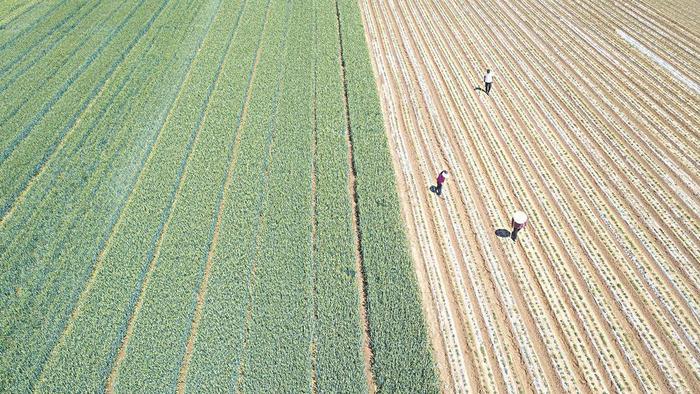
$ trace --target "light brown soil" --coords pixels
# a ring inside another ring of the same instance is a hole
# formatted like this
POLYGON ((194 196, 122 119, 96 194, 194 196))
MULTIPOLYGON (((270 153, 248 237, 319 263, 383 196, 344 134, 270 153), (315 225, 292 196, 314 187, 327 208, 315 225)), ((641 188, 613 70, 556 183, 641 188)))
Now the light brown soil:
POLYGON ((370 49, 406 221, 432 343, 444 391, 608 392, 653 390, 690 392, 700 381, 700 149, 700 98, 692 87, 622 38, 628 34, 688 79, 700 83, 700 42, 692 20, 650 0, 637 7, 625 2, 583 0, 575 5, 536 0, 513 3, 484 0, 475 2, 418 0, 413 2, 360 0, 368 45, 370 49), (510 230, 510 214, 523 209, 531 218, 516 242, 495 235, 498 229, 510 230), (442 168, 450 172, 442 199, 427 190, 442 168), (479 89, 486 68, 494 69, 495 77, 490 97, 479 89))

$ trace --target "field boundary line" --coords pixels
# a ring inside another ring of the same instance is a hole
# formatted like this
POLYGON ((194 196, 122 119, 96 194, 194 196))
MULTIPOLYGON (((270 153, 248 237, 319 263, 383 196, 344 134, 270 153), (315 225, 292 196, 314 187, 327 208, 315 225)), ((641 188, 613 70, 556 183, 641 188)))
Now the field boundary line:
POLYGON ((369 393, 377 393, 377 388, 374 375, 372 370, 374 359, 367 307, 368 298, 366 274, 362 249, 362 235, 360 225, 360 215, 358 205, 358 197, 356 187, 357 170, 356 169, 351 122, 349 109, 348 90, 341 24, 341 19, 338 0, 335 0, 336 15, 338 32, 339 51, 338 55, 340 63, 339 71, 343 84, 343 102, 345 122, 345 136, 348 149, 347 159, 350 170, 348 174, 348 192, 351 198, 352 222, 352 229, 355 246, 355 264, 358 275, 357 279, 360 302, 360 324, 362 329, 363 345, 364 367, 369 393))
MULTIPOLYGON (((503 374, 492 374, 491 356, 486 362, 474 344, 488 342, 497 347, 501 345, 503 332, 496 333, 489 318, 484 319, 481 313, 482 305, 463 290, 466 281, 473 282, 474 272, 463 273, 462 268, 472 266, 471 261, 482 253, 462 245, 459 240, 464 238, 464 231, 458 226, 447 227, 450 215, 455 215, 454 209, 444 213, 439 201, 421 185, 407 181, 414 189, 418 188, 422 193, 414 192, 415 197, 422 200, 419 204, 428 212, 428 219, 420 218, 424 231, 431 235, 424 235, 418 242, 433 242, 439 249, 439 257, 432 257, 433 261, 424 263, 424 270, 426 264, 433 264, 439 274, 428 275, 428 281, 425 285, 435 301, 434 307, 438 316, 436 325, 443 328, 435 334, 444 345, 448 347, 445 338, 452 338, 451 349, 445 353, 446 363, 440 373, 452 376, 449 380, 443 379, 443 385, 452 382, 457 387, 468 387, 472 391, 479 391, 488 386, 505 392, 508 385, 503 382, 503 374), (467 322, 463 316, 465 312, 477 319, 467 322), (437 300, 435 293, 442 291, 443 300, 437 300), (491 376, 491 382, 484 382, 483 376, 491 376), (477 369, 486 369, 483 375, 478 374, 477 369), (479 366, 475 366, 474 360, 482 360, 479 366), (440 302, 445 310, 440 311, 440 302), (443 219, 448 214, 448 220, 443 219), (435 238, 431 241, 425 238, 435 238)), ((392 142, 404 146, 402 160, 413 161, 418 169, 414 172, 409 170, 409 179, 420 173, 425 180, 432 178, 436 164, 434 156, 417 152, 424 150, 422 140, 413 133, 409 133, 410 142, 403 141, 404 131, 412 131, 419 127, 429 127, 418 109, 425 106, 416 102, 406 103, 405 98, 413 94, 406 92, 412 79, 405 73, 414 68, 411 64, 401 60, 402 49, 397 45, 400 41, 393 32, 402 37, 406 36, 397 25, 396 16, 390 18, 388 10, 383 9, 381 19, 387 22, 381 29, 386 31, 380 33, 384 56, 391 71, 386 73, 391 79, 386 82, 392 99, 401 110, 395 110, 394 116, 401 125, 396 125, 391 137, 392 142)), ((495 302, 502 309, 502 303, 496 297, 495 302)), ((421 215, 413 209, 413 216, 421 215)), ((421 275, 417 266, 416 273, 421 275)), ((505 339, 513 336, 506 334, 505 339)), ((496 370, 500 365, 494 364, 496 370)), ((439 161, 446 162, 444 157, 439 161)))
POLYGON ((238 124, 236 128, 236 137, 231 149, 229 165, 224 181, 218 206, 217 213, 212 222, 214 229, 207 254, 206 264, 197 295, 193 319, 178 377, 177 384, 177 393, 184 393, 186 389, 187 375, 189 371, 189 367, 193 354, 199 327, 201 323, 203 309, 205 306, 209 280, 214 257, 218 244, 223 212, 233 179, 233 173, 236 167, 240 150, 240 142, 247 118, 252 90, 259 61, 262 50, 261 43, 266 26, 264 26, 259 37, 258 44, 251 70, 245 95, 239 115, 238 124))
POLYGON ((318 168, 318 154, 317 150, 318 142, 318 119, 317 115, 318 81, 318 56, 319 52, 318 41, 318 5, 316 0, 312 0, 313 16, 314 55, 313 74, 313 100, 312 113, 313 123, 311 153, 312 157, 311 168, 311 246, 309 275, 311 303, 311 313, 309 350, 311 374, 310 388, 312 394, 318 393, 318 357, 317 353, 318 343, 317 333, 318 325, 318 296, 317 285, 318 275, 317 271, 318 267, 318 206, 317 174, 318 168))
POLYGON ((88 280, 86 286, 79 296, 75 306, 57 342, 53 347, 49 355, 37 375, 36 383, 40 383, 42 379, 43 371, 50 362, 55 357, 56 353, 63 343, 65 336, 72 332, 74 321, 80 313, 81 307, 91 290, 98 272, 102 267, 104 256, 110 247, 110 241, 121 225, 123 217, 123 210, 130 202, 134 191, 142 181, 143 171, 152 158, 152 154, 157 147, 162 136, 162 131, 168 124, 174 109, 179 101, 183 91, 182 89, 191 76, 192 66, 201 49, 202 42, 209 32, 210 24, 200 40, 195 53, 190 60, 187 72, 180 83, 176 97, 172 102, 163 122, 160 127, 154 142, 150 146, 137 177, 131 188, 128 196, 117 212, 117 217, 108 233, 104 238, 96 255, 94 264, 88 280))
MULTIPOLYGON (((387 86, 391 83, 385 69, 388 62, 385 58, 388 52, 384 48, 382 34, 377 31, 380 23, 369 1, 362 1, 362 16, 365 29, 365 39, 367 43, 378 89, 387 137, 388 146, 397 179, 398 196, 416 196, 417 204, 409 204, 410 197, 399 198, 402 217, 406 224, 409 243, 421 294, 421 302, 432 347, 432 353, 437 365, 441 388, 446 391, 452 391, 454 384, 451 365, 451 356, 443 332, 445 321, 454 321, 448 317, 441 318, 443 312, 438 309, 441 301, 435 292, 440 292, 442 282, 433 283, 442 279, 440 276, 436 279, 429 266, 428 256, 432 256, 433 260, 441 259, 444 252, 434 253, 424 250, 431 247, 424 244, 424 239, 430 239, 428 224, 424 231, 419 231, 420 226, 419 221, 424 221, 422 210, 414 208, 421 204, 421 198, 413 183, 406 181, 407 175, 411 173, 410 163, 405 163, 402 154, 408 157, 407 150, 393 131, 399 129, 398 123, 406 123, 402 120, 399 122, 400 112, 394 108, 394 92, 387 86)), ((444 305, 450 304, 446 299, 444 305)))
MULTIPOLYGON (((479 381, 471 355, 475 350, 473 338, 481 338, 481 330, 466 323, 462 317, 463 313, 473 312, 470 300, 466 301, 465 294, 457 291, 459 287, 453 283, 455 271, 461 272, 458 267, 470 261, 469 252, 460 245, 453 233, 446 228, 446 221, 436 218, 444 215, 433 195, 428 193, 424 187, 414 182, 406 182, 411 186, 413 196, 408 198, 423 209, 420 213, 412 209, 415 218, 412 222, 421 219, 424 234, 416 242, 431 242, 439 252, 423 251, 426 261, 430 255, 433 260, 423 262, 429 280, 425 285, 433 296, 439 329, 435 334, 440 336, 444 349, 445 364, 439 372, 442 378, 446 373, 450 379, 442 379, 442 383, 452 390, 458 390, 467 387, 474 391, 478 391, 479 381), (432 264, 432 270, 437 273, 430 274, 426 266, 432 264), (442 232, 448 232, 449 236, 445 238, 441 237, 442 232), (442 299, 438 300, 435 292, 441 293, 442 299), (449 345, 445 338, 451 338, 449 345)), ((369 11, 377 21, 378 34, 382 39, 378 40, 381 53, 376 56, 383 61, 391 71, 385 73, 387 97, 383 99, 392 101, 400 110, 391 108, 391 103, 387 103, 395 119, 396 127, 389 128, 391 144, 399 146, 406 161, 415 163, 416 170, 403 177, 404 181, 417 173, 423 175, 425 180, 430 179, 435 165, 433 156, 422 156, 413 133, 412 132, 408 142, 403 136, 404 130, 415 130, 419 117, 415 111, 416 106, 406 103, 407 91, 406 73, 408 68, 395 53, 401 53, 394 32, 396 25, 386 9, 378 5, 374 11, 369 11)), ((420 274, 419 267, 415 266, 416 275, 420 274)), ((402 163, 402 168, 412 164, 402 163)))

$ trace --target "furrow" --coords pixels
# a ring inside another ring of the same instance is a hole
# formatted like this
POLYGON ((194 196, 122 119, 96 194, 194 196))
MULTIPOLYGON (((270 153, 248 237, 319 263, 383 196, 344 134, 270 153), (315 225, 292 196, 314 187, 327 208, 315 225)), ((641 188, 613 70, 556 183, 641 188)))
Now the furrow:
MULTIPOLYGON (((560 346, 562 345, 565 347, 567 347, 568 343, 564 341, 560 341, 560 346)), ((540 257, 535 257, 534 256, 533 261, 537 261, 543 259, 540 257)), ((544 291, 542 287, 543 286, 538 286, 540 293, 544 291)), ((550 307, 548 307, 550 315, 552 313, 554 313, 550 307)), ((537 308, 534 303, 534 305, 531 305, 531 307, 533 307, 537 308)), ((562 319, 561 318, 557 320, 567 320, 566 318, 562 319)), ((542 253, 541 248, 540 251, 534 253, 542 253)), ((579 377, 579 381, 583 381, 583 379, 579 377)), ((528 283, 528 281, 523 281, 524 284, 528 283)), ((542 313, 541 309, 538 313, 542 313)), ((443 126, 438 126, 438 128, 442 127, 443 126)), ((537 283, 537 281, 533 282, 536 283, 537 283)), ((570 374, 571 374, 571 372, 567 373, 570 374)), ((574 363, 576 363, 575 360, 574 363)), ((565 373, 567 372, 562 372, 565 373)))
POLYGON ((116 213, 111 226, 95 255, 94 263, 84 287, 73 306, 72 311, 61 333, 42 366, 37 374, 37 386, 40 384, 49 361, 55 358, 58 351, 64 342, 65 337, 73 331, 74 322, 81 311, 82 305, 86 302, 86 298, 91 294, 97 275, 102 269, 105 254, 111 249, 111 241, 116 233, 121 229, 124 218, 124 208, 130 206, 134 192, 141 184, 145 171, 152 159, 153 153, 157 151, 163 137, 162 131, 168 127, 171 121, 173 112, 177 108, 183 94, 184 88, 190 80, 194 62, 201 50, 203 42, 209 31, 212 20, 210 20, 204 33, 198 42, 195 53, 190 59, 187 71, 178 85, 177 94, 170 104, 156 135, 145 155, 139 171, 132 184, 129 192, 120 208, 116 213))
MULTIPOLYGON (((615 166, 611 166, 609 167, 613 167, 615 166)), ((654 260, 653 258, 652 261, 654 260)), ((629 179, 629 176, 628 177, 629 179)), ((633 180, 633 177, 632 178, 633 180)), ((637 207, 637 209, 638 209, 638 208, 637 207)), ((662 223, 663 223, 663 222, 662 221, 662 223)), ((691 305, 692 305, 692 304, 691 303, 691 305)))
MULTIPOLYGON (((447 253, 436 253, 432 247, 434 241, 420 241, 422 255, 418 260, 422 262, 428 278, 433 284, 431 285, 433 297, 442 301, 436 303, 436 314, 441 317, 439 326, 443 333, 444 346, 447 353, 445 357, 461 365, 456 357, 461 357, 460 344, 456 343, 447 343, 448 338, 455 338, 459 330, 455 331, 454 324, 454 301, 448 301, 447 295, 444 283, 449 276, 444 272, 444 263, 434 261, 447 253)), ((391 93, 390 97, 383 97, 383 102, 387 107, 386 113, 397 115, 389 119, 388 130, 396 131, 407 128, 402 126, 405 122, 403 114, 399 111, 392 110, 393 103, 397 101, 397 94, 392 93, 393 89, 386 89, 385 93, 391 93)), ((401 157, 398 164, 402 171, 402 176, 410 180, 415 174, 410 165, 410 161, 407 157, 412 155, 406 147, 406 143, 394 133, 395 138, 390 140, 399 147, 395 150, 401 157)), ((386 58, 378 56, 375 59, 375 64, 384 84, 388 87, 393 86, 394 82, 389 80, 388 74, 385 70, 396 69, 396 65, 389 64, 386 58), (378 62, 377 59, 384 59, 384 62, 378 62)), ((421 209, 424 204, 410 204, 413 211, 412 220, 431 223, 431 219, 426 219, 427 214, 423 213, 421 209)), ((424 201, 424 193, 419 193, 423 188, 417 188, 415 184, 411 183, 412 187, 409 193, 413 196, 412 200, 424 201)), ((419 231, 417 235, 419 239, 434 239, 435 229, 431 231, 419 231)), ((376 21, 375 11, 366 4, 365 9, 368 15, 366 20, 376 21)), ((450 384, 460 385, 454 378, 442 383, 454 390, 458 387, 450 384)), ((387 52, 380 49, 378 45, 382 45, 386 43, 377 42, 373 49, 377 50, 377 54, 387 54, 387 52)), ((369 23, 370 35, 378 36, 374 29, 380 26, 369 23)), ((453 373, 457 376, 462 374, 462 370, 457 370, 453 373)), ((418 230, 422 230, 426 227, 422 226, 418 230)))
POLYGON ((240 150, 241 132, 245 126, 248 112, 251 93, 261 52, 259 41, 253 62, 242 106, 238 116, 239 121, 235 133, 235 141, 229 154, 229 164, 222 188, 214 224, 214 230, 207 255, 204 273, 199 288, 193 321, 181 367, 179 372, 177 389, 178 393, 184 393, 187 386, 187 375, 192 357, 202 316, 202 310, 205 306, 206 298, 214 257, 219 241, 223 210, 233 181, 233 173, 236 167, 240 150))
POLYGON ((364 264, 362 246, 362 235, 360 229, 360 217, 357 205, 358 201, 356 189, 356 179, 357 175, 353 145, 353 139, 348 100, 348 90, 345 67, 345 61, 343 49, 343 38, 341 28, 340 12, 337 0, 335 1, 338 34, 340 74, 343 85, 343 104, 345 111, 345 129, 347 148, 347 158, 350 171, 348 175, 348 192, 350 196, 352 214, 351 218, 355 248, 355 261, 360 302, 360 322, 363 333, 363 352, 365 360, 365 373, 369 392, 374 394, 377 390, 372 369, 373 355, 370 326, 368 321, 367 290, 366 274, 364 264))
MULTIPOLYGON (((443 135, 439 138, 443 145, 443 151, 450 152, 447 148, 448 144, 444 143, 450 139, 445 135, 443 135)), ((426 136, 427 140, 426 140, 428 144, 434 145, 438 143, 437 141, 426 136)), ((429 97, 427 97, 428 101, 427 107, 433 109, 434 105, 429 97)), ((431 126, 437 130, 442 130, 443 126, 439 124, 431 126)), ((452 211, 448 217, 458 217, 457 211, 452 211)), ((404 31, 400 33, 404 37, 410 36, 407 32, 404 31)), ((421 63, 418 60, 414 59, 412 63, 417 64, 421 63)), ((455 229, 461 234, 463 231, 458 227, 455 229)), ((458 172, 457 179, 463 178, 458 172)), ((424 86, 423 90, 427 91, 429 89, 424 86)), ((432 117, 433 120, 438 117, 437 115, 432 117)), ((408 50, 409 54, 412 53, 412 50, 408 50)), ((426 104, 419 104, 422 106, 426 106, 426 104)), ((419 75, 419 80, 422 81, 422 80, 419 75)), ((449 160, 454 162, 454 159, 449 160)), ((460 236, 459 239, 464 239, 460 236)), ((460 168, 457 165, 456 168, 460 168)))

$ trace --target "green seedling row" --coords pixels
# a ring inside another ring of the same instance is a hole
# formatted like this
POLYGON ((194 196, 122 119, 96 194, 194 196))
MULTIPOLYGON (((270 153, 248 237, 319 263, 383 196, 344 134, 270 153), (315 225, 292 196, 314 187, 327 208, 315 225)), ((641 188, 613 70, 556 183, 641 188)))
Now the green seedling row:
MULTIPOLYGON (((196 125, 201 117, 196 107, 197 97, 205 97, 217 65, 207 64, 198 56, 188 71, 184 85, 179 90, 197 87, 192 96, 179 96, 175 103, 163 119, 165 123, 147 157, 145 165, 114 227, 101 246, 86 284, 73 308, 73 314, 50 355, 39 381, 39 390, 52 390, 77 370, 84 379, 74 382, 76 390, 80 391, 101 386, 109 373, 124 330, 147 267, 171 207, 186 164, 191 152, 199 129, 196 125), (82 334, 85 330, 95 333, 88 339, 82 334), (100 316, 93 315, 92 310, 100 310, 100 316), (109 309, 101 308, 108 299, 109 309)), ((196 28, 202 35, 207 33, 218 5, 214 3, 202 9, 196 28)), ((206 40, 202 45, 200 54, 215 51, 206 40)), ((186 17, 187 13, 181 8, 170 17, 186 17)))
POLYGON ((366 392, 368 388, 364 374, 364 362, 362 353, 363 339, 360 322, 360 299, 358 289, 358 275, 355 259, 355 246, 352 225, 352 209, 348 183, 351 170, 347 155, 346 131, 337 19, 334 0, 318 0, 316 7, 317 16, 316 97, 316 214, 317 228, 316 255, 314 260, 315 282, 315 298, 317 306, 315 333, 317 387, 319 392, 331 392, 338 388, 344 392, 366 392))
POLYGON ((259 57, 252 73, 252 84, 245 114, 238 132, 240 140, 234 166, 230 170, 231 181, 224 193, 224 203, 221 215, 218 241, 213 252, 210 278, 206 300, 189 369, 187 388, 194 391, 207 390, 215 391, 223 388, 234 389, 239 386, 239 378, 244 356, 246 331, 251 288, 253 282, 256 251, 260 245, 260 235, 264 226, 263 207, 269 175, 270 150, 276 128, 281 82, 284 75, 284 55, 291 3, 282 1, 269 1, 269 12, 264 17, 264 30, 259 39, 259 57))
POLYGON ((374 361, 373 369, 378 389, 390 392, 400 391, 413 392, 438 392, 438 383, 430 352, 426 329, 420 302, 414 268, 409 254, 404 225, 401 219, 396 186, 394 181, 383 120, 364 35, 359 8, 354 1, 338 0, 344 62, 354 159, 357 174, 356 185, 367 295, 367 308, 374 361))
MULTIPOLYGON (((117 203, 118 194, 126 192, 137 168, 136 158, 142 156, 148 145, 129 146, 130 138, 124 138, 110 150, 122 163, 108 165, 103 190, 96 189, 84 196, 81 213, 77 221, 80 225, 69 236, 60 231, 48 235, 49 239, 62 239, 60 246, 64 252, 58 255, 54 249, 48 253, 43 249, 45 243, 34 233, 30 232, 35 249, 12 258, 3 258, 3 265, 7 264, 15 274, 3 276, 3 288, 9 289, 14 297, 3 297, 3 303, 8 302, 8 315, 3 314, 3 332, 12 331, 13 335, 9 336, 7 357, 3 357, 3 362, 22 372, 22 384, 31 384, 35 372, 41 367, 48 352, 55 342, 70 313, 71 306, 84 285, 100 244, 104 243, 105 227, 113 226, 117 216, 112 211, 117 203), (25 270, 28 277, 17 274, 19 268, 25 270), (24 363, 31 363, 31 367, 24 363)), ((156 78, 151 73, 147 82, 140 85, 140 95, 131 96, 130 101, 140 108, 142 119, 159 111, 160 100, 154 101, 151 95, 154 91, 166 93, 164 80, 156 78)), ((171 44, 170 48, 147 46, 148 50, 133 64, 157 64, 159 59, 176 49, 171 44)), ((122 130, 146 130, 146 125, 129 118, 122 126, 122 130)), ((60 216, 61 201, 53 200, 53 205, 44 217, 60 216)), ((80 155, 66 165, 87 170, 81 161, 87 157, 80 155)), ((40 228, 45 223, 41 220, 27 222, 40 228)), ((3 228, 2 235, 12 237, 12 233, 3 228)), ((185 45, 181 50, 192 50, 192 46, 185 45)), ((109 129, 120 135, 111 125, 109 129)), ((14 238, 24 241, 26 236, 14 238)), ((168 78, 168 72, 160 78, 168 78)), ((100 179, 99 173, 92 179, 100 179)))
POLYGON ((280 76, 276 115, 270 126, 270 151, 264 167, 265 186, 258 240, 251 264, 251 275, 244 341, 237 381, 239 390, 246 392, 259 390, 269 392, 303 392, 308 390, 311 382, 309 343, 309 304, 311 293, 308 284, 308 263, 311 258, 311 177, 313 117, 313 44, 313 23, 306 23, 313 12, 310 2, 288 2, 289 21, 286 29, 281 61, 284 69, 280 76), (301 203, 290 204, 293 200, 301 203))
POLYGON ((384 129, 357 3, 331 0, 261 0, 216 1, 128 0, 102 3, 68 0, 32 3, 0 21, 0 124, 5 131, 0 140, 0 389, 13 392, 170 392, 183 389, 189 392, 367 392, 372 386, 382 391, 433 392, 438 388, 397 198, 384 129), (365 339, 373 357, 365 357, 365 339))

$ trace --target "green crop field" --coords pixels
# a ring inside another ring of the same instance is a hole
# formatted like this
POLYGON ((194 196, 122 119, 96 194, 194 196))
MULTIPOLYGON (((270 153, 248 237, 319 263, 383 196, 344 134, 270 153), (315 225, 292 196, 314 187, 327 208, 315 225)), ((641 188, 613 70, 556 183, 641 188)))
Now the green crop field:
POLYGON ((358 4, 352 0, 75 0, 31 1, 0 0, 0 392, 344 392, 437 392, 439 388, 398 199, 384 126, 358 4))

